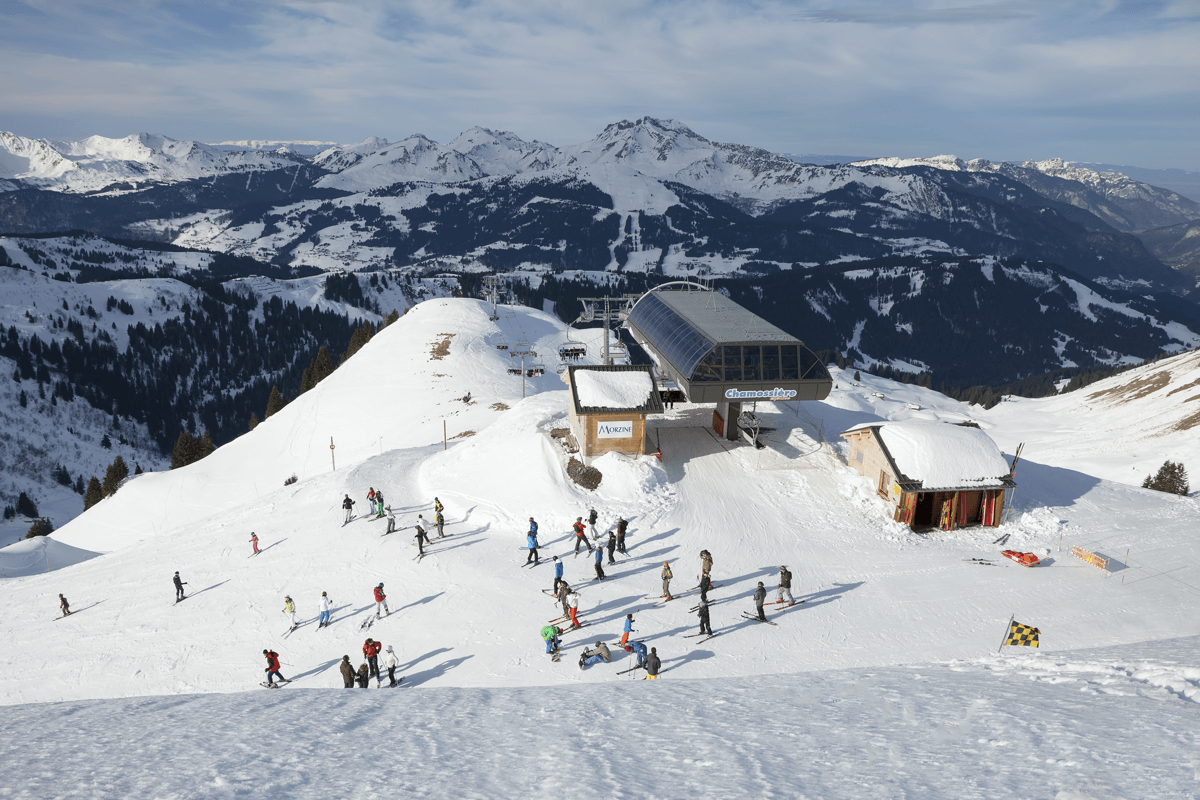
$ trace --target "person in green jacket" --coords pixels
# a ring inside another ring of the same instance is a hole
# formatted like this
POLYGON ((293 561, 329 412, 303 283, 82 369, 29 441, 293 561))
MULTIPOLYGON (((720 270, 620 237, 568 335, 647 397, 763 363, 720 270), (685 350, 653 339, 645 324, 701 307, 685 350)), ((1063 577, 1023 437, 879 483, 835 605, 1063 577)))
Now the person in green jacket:
POLYGON ((541 630, 541 636, 546 643, 546 654, 552 654, 558 650, 559 644, 558 637, 562 634, 562 629, 552 625, 546 625, 541 630))

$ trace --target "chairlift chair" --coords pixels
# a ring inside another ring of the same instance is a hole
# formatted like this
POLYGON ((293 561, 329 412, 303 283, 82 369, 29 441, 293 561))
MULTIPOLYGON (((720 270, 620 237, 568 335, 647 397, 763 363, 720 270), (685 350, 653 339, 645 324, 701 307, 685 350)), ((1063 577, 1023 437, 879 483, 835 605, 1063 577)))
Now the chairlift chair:
POLYGON ((506 351, 509 349, 509 345, 506 340, 502 338, 495 344, 496 350, 506 351))

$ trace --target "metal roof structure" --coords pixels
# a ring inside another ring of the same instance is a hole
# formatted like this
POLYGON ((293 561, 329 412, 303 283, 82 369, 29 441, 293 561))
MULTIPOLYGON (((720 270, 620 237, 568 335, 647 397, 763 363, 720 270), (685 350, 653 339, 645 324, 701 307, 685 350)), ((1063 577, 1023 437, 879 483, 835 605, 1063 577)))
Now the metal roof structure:
POLYGON ((832 377, 805 344, 730 299, 689 281, 658 286, 641 296, 628 313, 627 324, 636 341, 648 351, 660 369, 676 383, 692 403, 701 403, 764 399, 793 400, 824 400, 832 390, 832 377))

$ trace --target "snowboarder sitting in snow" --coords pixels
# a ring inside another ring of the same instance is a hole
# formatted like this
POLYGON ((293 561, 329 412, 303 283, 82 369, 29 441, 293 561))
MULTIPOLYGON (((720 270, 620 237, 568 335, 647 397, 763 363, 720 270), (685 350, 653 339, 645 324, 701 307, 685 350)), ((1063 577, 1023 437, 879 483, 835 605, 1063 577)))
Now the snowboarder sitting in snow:
POLYGON ((266 669, 268 686, 274 687, 273 677, 278 677, 281 683, 285 683, 289 681, 281 675, 279 657, 275 651, 264 649, 263 653, 267 660, 267 665, 266 669))
POLYGON ((611 654, 607 646, 601 641, 597 641, 594 649, 585 649, 581 655, 580 660, 580 666, 581 670, 585 666, 598 663, 602 660, 607 663, 611 662, 611 654))
POLYGON ((346 494, 342 503, 342 506, 344 510, 344 524, 348 523, 352 517, 352 508, 355 502, 346 494))
POLYGON ((59 595, 60 599, 60 607, 62 611, 62 615, 66 616, 70 615, 69 603, 68 602, 64 595, 60 593, 59 595))
POLYGON ((559 636, 563 633, 562 629, 552 625, 547 625, 541 629, 540 634, 546 644, 546 653, 551 654, 556 653, 559 648, 559 636))
POLYGON ((341 673, 344 681, 344 688, 354 688, 356 674, 348 655, 344 655, 340 668, 341 673))

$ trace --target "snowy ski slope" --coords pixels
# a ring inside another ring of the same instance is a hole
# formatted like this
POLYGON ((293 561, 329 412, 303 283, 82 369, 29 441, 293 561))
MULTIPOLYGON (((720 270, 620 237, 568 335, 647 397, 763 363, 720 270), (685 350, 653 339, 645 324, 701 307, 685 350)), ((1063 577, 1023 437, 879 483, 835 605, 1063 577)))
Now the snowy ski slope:
MULTIPOLYGON (((519 308, 493 324, 478 301, 437 299, 416 306, 315 389, 204 461, 178 471, 143 475, 54 535, 48 550, 68 546, 103 554, 45 573, 1 581, 0 702, 11 706, 11 727, 33 750, 6 782, 21 796, 144 796, 164 748, 187 741, 198 756, 160 775, 162 796, 341 796, 398 789, 419 796, 558 796, 576 786, 613 797, 752 796, 1134 796, 1153 779, 1162 790, 1140 796, 1184 796, 1195 788, 1195 729, 1184 730, 1199 694, 1197 503, 1112 481, 1109 426, 1122 424, 1139 457, 1157 466, 1178 444, 1147 421, 1176 403, 1168 388, 1085 414, 1072 396, 1005 403, 988 413, 922 390, 864 376, 861 387, 839 372, 827 403, 758 404, 759 417, 774 430, 766 451, 719 440, 708 429, 712 408, 681 405, 653 422, 664 459, 605 456, 594 463, 606 476, 594 495, 571 484, 549 430, 566 425, 566 392, 552 367, 563 326, 544 313, 519 308), (1048 564, 1028 571, 999 557, 993 528, 919 537, 892 521, 870 484, 838 459, 837 433, 861 422, 910 417, 978 421, 1007 454, 1026 441, 1007 547, 1037 552, 1048 564), (584 645, 617 639, 626 613, 634 613, 637 636, 658 649, 666 671, 657 685, 611 686, 626 661, 579 670, 574 662, 584 645), (331 696, 343 652, 356 663, 368 634, 396 647, 405 677, 403 693, 331 696), (594 583, 590 557, 571 557, 568 526, 594 504, 603 529, 629 518, 629 555, 594 583), (546 658, 537 630, 555 615, 548 557, 558 554, 582 593, 581 616, 591 627, 566 636, 561 664, 546 658), (383 537, 384 522, 363 518, 367 488, 382 489, 403 527, 445 502, 448 534, 418 564, 409 529, 383 537), (674 592, 693 587, 704 547, 714 554, 713 640, 697 645, 693 593, 660 605, 658 572, 666 559, 675 571, 674 592), (774 590, 780 563, 792 569, 798 606, 768 614, 777 627, 744 620, 757 581, 774 590), (498 342, 524 336, 543 356, 547 369, 524 401, 498 342), (1042 631, 1042 650, 994 653, 1012 614, 1042 631), (269 694, 258 688, 264 647, 279 651, 290 686, 269 694), (63 768, 72 786, 45 786, 46 759, 61 741, 81 748, 63 768), (130 742, 129 752, 88 773, 95 730, 101 742, 130 742), (531 514, 540 522, 543 565, 525 569, 524 532, 531 514), (1069 556, 1071 543, 1114 557, 1110 576, 1069 556), (360 631, 375 612, 370 587, 384 581, 392 615, 360 631), (370 750, 390 741, 395 754, 361 783, 370 750), (317 599, 326 590, 335 603, 333 626, 316 630, 317 599), (294 597, 302 625, 285 639, 284 594, 294 597), (179 569, 191 596, 176 606, 170 578, 179 569), (56 621, 58 591, 67 594, 79 615, 56 621), (342 527, 340 499, 354 497, 359 518, 342 527), (256 531, 263 553, 250 559, 249 531, 256 531), (334 437, 338 469, 330 471, 329 437, 334 437)), ((1151 365, 1186 383, 1190 355, 1151 365)), ((1084 390, 1095 393, 1139 377, 1128 373, 1084 390)), ((0 564, 34 557, 2 550, 0 564)))

